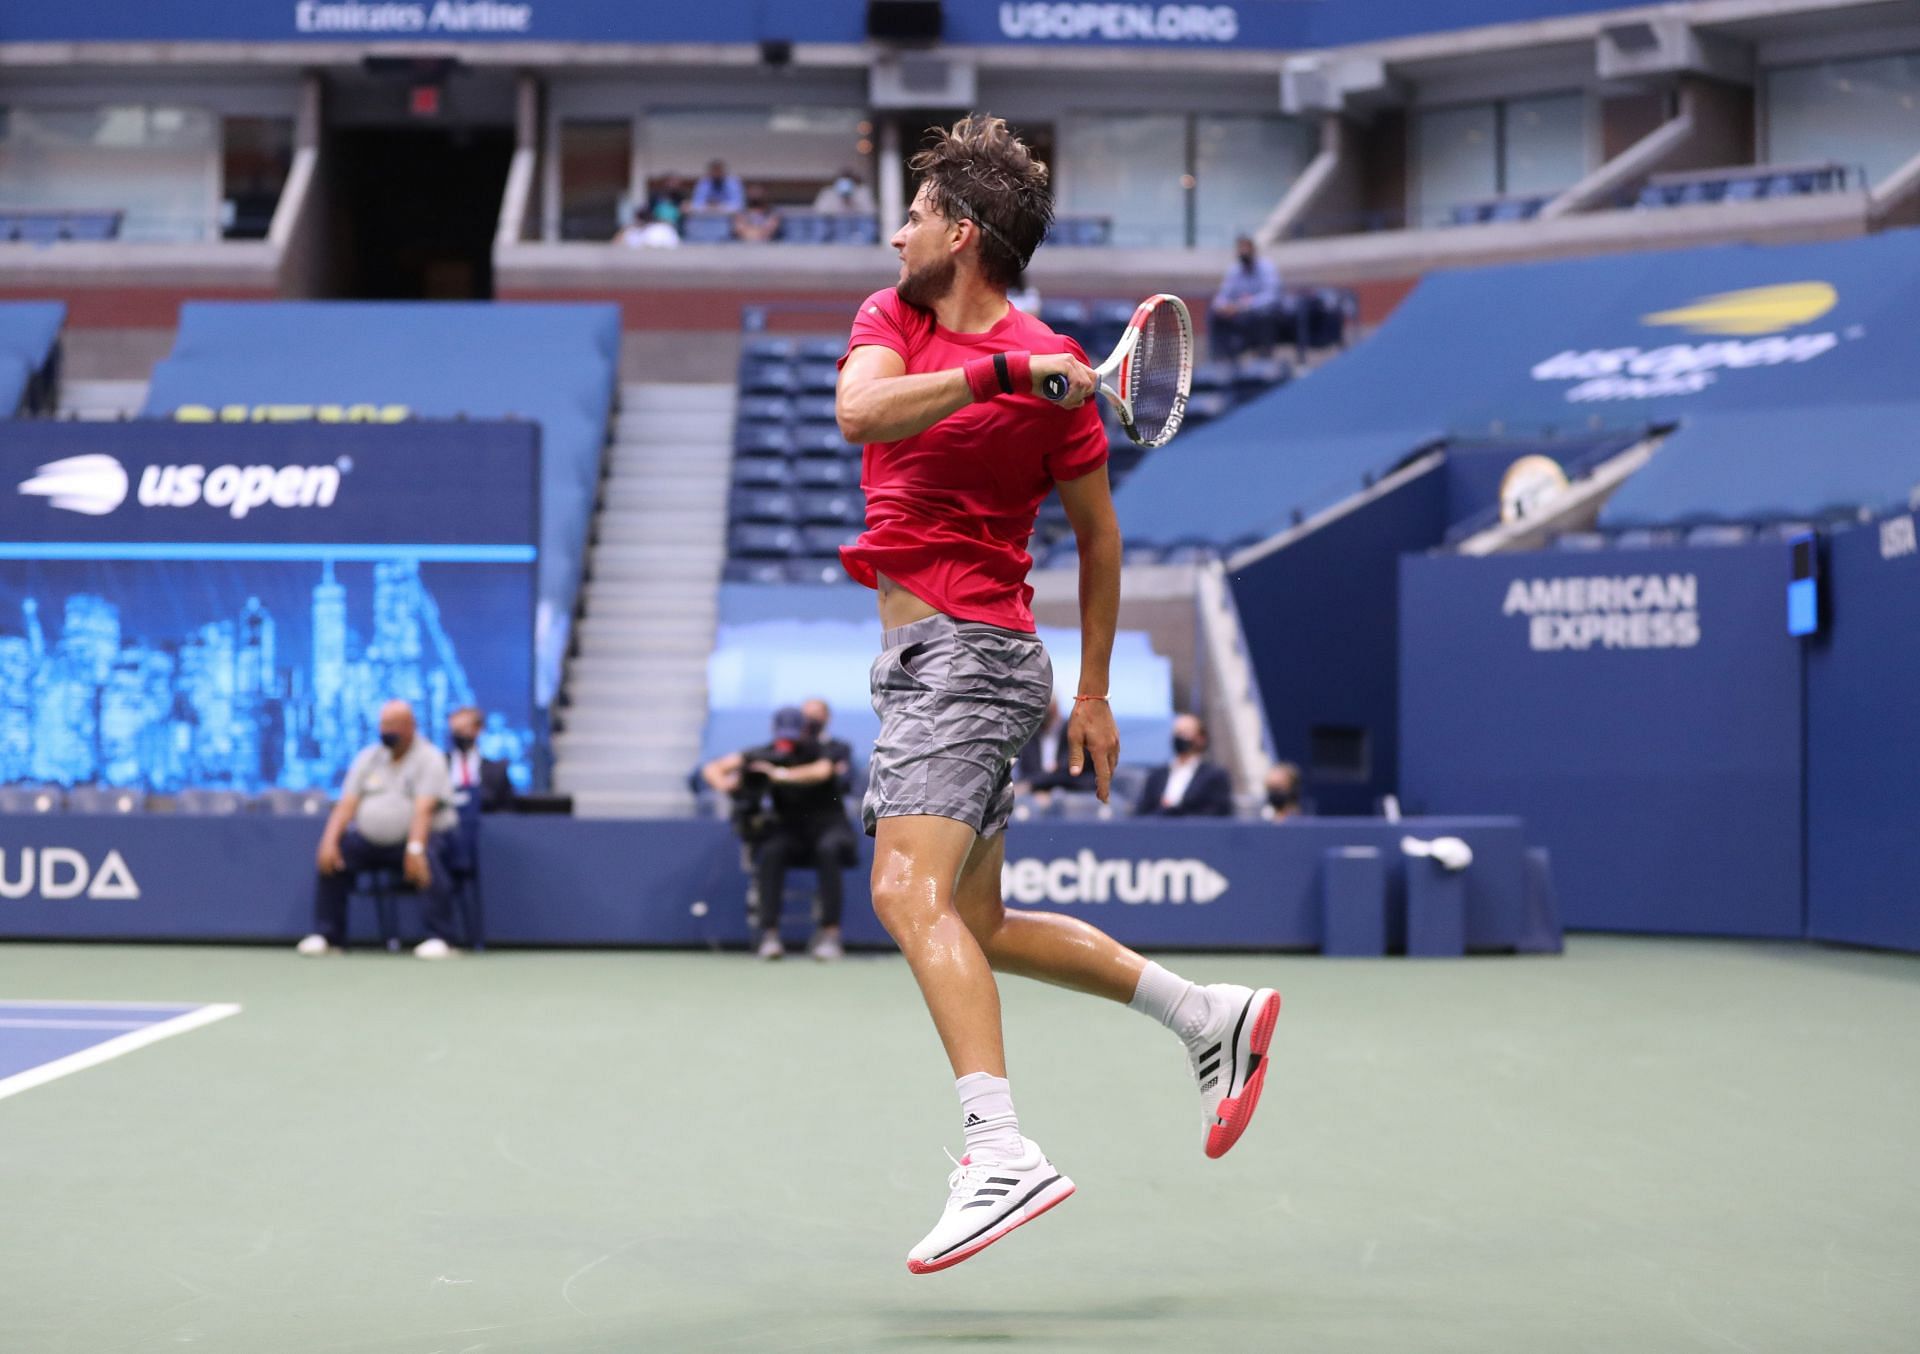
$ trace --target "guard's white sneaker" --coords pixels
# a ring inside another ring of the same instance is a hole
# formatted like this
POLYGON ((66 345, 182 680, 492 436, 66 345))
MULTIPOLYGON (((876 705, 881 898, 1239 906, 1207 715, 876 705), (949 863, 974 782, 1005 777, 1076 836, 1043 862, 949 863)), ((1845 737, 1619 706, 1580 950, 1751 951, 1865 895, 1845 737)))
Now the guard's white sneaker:
POLYGON ((1202 1097, 1205 1155, 1210 1158, 1223 1157, 1242 1136, 1260 1100, 1267 1069, 1267 1053, 1282 1002, 1274 989, 1253 989, 1228 983, 1209 985, 1216 1013, 1213 1023, 1188 1047, 1191 1068, 1202 1097))
POLYGON ((781 959, 785 952, 781 936, 778 930, 767 930, 762 936, 756 952, 759 959, 766 961, 775 961, 781 959))
POLYGON ((451 958, 458 952, 444 940, 437 937, 429 937, 415 946, 412 952, 414 957, 425 960, 441 960, 451 958))
POLYGON ((839 928, 822 928, 813 938, 809 948, 810 956, 817 961, 826 962, 840 961, 844 956, 844 950, 840 935, 839 928))
POLYGON ((324 936, 317 933, 307 935, 296 944, 296 953, 306 957, 317 957, 339 952, 337 948, 330 944, 324 936))
POLYGON ((942 1216, 931 1232, 909 1252, 907 1266, 913 1274, 933 1273, 960 1263, 1066 1199, 1076 1190, 1072 1181, 1056 1170, 1033 1141, 1022 1138, 1025 1155, 1020 1161, 974 1161, 971 1156, 962 1158, 948 1180, 950 1195, 942 1216))

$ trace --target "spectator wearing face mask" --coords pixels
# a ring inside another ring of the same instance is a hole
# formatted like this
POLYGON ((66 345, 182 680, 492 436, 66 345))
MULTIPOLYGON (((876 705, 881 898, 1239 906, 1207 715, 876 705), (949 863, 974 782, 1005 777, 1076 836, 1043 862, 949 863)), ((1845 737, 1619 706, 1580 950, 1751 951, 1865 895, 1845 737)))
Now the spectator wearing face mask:
POLYGON ((1174 719, 1172 743, 1173 761, 1148 773, 1135 813, 1142 816, 1197 816, 1230 817, 1233 812, 1231 780, 1226 771, 1204 760, 1208 743, 1205 725, 1197 715, 1182 712, 1174 719))
POLYGON ((1282 822, 1301 815, 1300 792, 1301 771, 1297 765, 1287 762, 1277 762, 1269 769, 1264 782, 1265 802, 1261 810, 1261 817, 1268 821, 1282 822))
POLYGON ((469 706, 456 710, 449 716, 448 725, 451 748, 448 754, 449 772, 457 803, 464 794, 476 801, 481 812, 488 813, 508 810, 512 804, 514 792, 507 761, 483 757, 478 748, 478 740, 484 726, 484 716, 478 708, 469 706))
POLYGON ((842 168, 834 180, 820 190, 813 203, 813 210, 818 213, 841 214, 871 214, 877 209, 871 192, 852 168, 842 168))
POLYGON ((453 917, 447 855, 458 822, 447 758, 418 733, 409 703, 395 699, 382 707, 379 718, 379 743, 362 750, 355 758, 318 844, 314 931, 296 947, 302 955, 320 957, 344 946, 348 898, 355 874, 376 869, 398 870, 407 884, 422 894, 427 937, 413 952, 422 959, 440 959, 452 955, 453 917))

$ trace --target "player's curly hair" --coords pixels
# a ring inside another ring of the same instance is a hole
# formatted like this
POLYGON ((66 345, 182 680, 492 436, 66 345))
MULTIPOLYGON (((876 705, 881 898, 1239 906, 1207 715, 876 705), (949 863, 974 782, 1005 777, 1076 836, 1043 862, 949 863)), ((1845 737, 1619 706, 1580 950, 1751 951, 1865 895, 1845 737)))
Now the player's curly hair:
POLYGON ((929 128, 927 145, 909 163, 929 191, 932 205, 951 220, 972 220, 980 229, 980 259, 983 276, 991 286, 1009 288, 1024 270, 1051 227, 1054 211, 1049 171, 999 117, 974 113, 949 128, 929 128))

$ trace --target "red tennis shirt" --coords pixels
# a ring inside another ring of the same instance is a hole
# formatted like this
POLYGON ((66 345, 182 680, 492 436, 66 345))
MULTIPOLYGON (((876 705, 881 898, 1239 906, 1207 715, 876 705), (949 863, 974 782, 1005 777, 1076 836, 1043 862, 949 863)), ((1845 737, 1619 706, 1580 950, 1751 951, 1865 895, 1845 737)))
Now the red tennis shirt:
MULTIPOLYGON (((946 615, 1030 633, 1036 631, 1027 576, 1033 562, 1027 550, 1040 507, 1057 482, 1076 479, 1106 464, 1108 438, 1093 399, 1070 411, 1028 392, 966 405, 915 436, 864 447, 862 485, 866 498, 866 531, 839 552, 849 576, 871 588, 881 573, 946 615)), ((983 334, 949 332, 886 288, 866 298, 853 325, 847 351, 876 344, 899 352, 909 375, 956 369, 977 356, 1018 349, 1037 354, 1069 353, 1086 362, 1082 347, 1015 308, 983 334)))

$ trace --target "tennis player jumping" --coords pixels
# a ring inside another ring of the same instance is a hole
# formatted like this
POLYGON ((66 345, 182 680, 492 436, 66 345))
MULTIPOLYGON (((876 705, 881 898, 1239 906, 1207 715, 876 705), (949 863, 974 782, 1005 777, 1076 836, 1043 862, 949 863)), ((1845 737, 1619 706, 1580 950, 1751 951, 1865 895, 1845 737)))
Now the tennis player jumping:
POLYGON ((850 576, 878 591, 884 649, 870 670, 874 707, 881 720, 862 817, 876 844, 871 893, 877 914, 910 963, 955 1074, 966 1142, 941 1220, 908 1254, 908 1270, 921 1275, 956 1265, 1069 1197, 1075 1186, 1020 1129, 1007 1079, 995 971, 1023 975, 1124 1003, 1162 1023, 1184 1042, 1201 1096, 1206 1155, 1220 1157, 1238 1141, 1258 1103, 1280 1000, 1274 990, 1189 983, 1070 916, 1004 908, 1000 885, 1014 756, 1040 726, 1053 692, 1053 673, 1030 609, 1028 541, 1044 498, 1057 487, 1078 541, 1083 644, 1078 693, 1068 729, 1072 770, 1092 763, 1103 802, 1118 758, 1118 733, 1105 697, 1119 601, 1121 546, 1106 470, 1107 438, 1092 397, 1096 379, 1080 346, 1010 306, 1006 293, 1046 235, 1053 216, 1048 171, 999 119, 974 115, 935 135, 911 164, 922 179, 906 223, 889 241, 903 260, 898 284, 862 302, 841 367, 836 408, 843 435, 863 445, 867 530, 841 553, 850 576), (1048 377, 1065 377, 1064 398, 1042 395, 1048 377))

